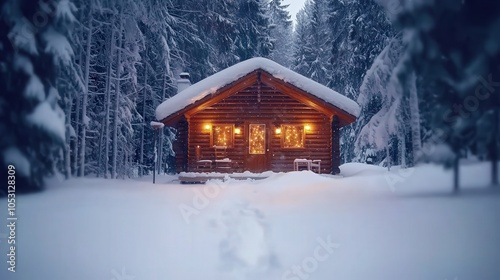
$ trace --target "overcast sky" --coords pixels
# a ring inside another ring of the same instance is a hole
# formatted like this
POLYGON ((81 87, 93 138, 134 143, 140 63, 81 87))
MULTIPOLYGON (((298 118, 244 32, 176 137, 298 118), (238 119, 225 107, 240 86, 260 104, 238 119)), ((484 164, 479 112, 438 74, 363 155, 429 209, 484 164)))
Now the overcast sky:
POLYGON ((288 11, 290 12, 292 19, 295 24, 296 21, 296 15, 301 8, 303 7, 306 0, 283 0, 283 4, 289 4, 288 11))

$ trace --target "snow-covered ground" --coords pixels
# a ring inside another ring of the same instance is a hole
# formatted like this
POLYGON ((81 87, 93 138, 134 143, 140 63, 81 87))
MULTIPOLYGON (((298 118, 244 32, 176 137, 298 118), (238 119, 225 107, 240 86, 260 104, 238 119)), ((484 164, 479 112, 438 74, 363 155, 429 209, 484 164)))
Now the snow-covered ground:
MULTIPOLYGON (((464 191, 459 197, 451 195, 451 173, 437 166, 427 165, 407 170, 393 169, 390 173, 379 167, 360 164, 348 164, 341 167, 343 177, 301 172, 274 174, 267 179, 256 181, 210 181, 204 185, 179 185, 174 177, 160 176, 156 185, 144 180, 125 180, 81 179, 62 182, 54 180, 45 192, 17 197, 17 264, 15 273, 8 272, 5 260, 0 273, 0 279, 144 280, 163 279, 181 280, 202 279, 270 279, 377 279, 500 280, 500 195, 489 188, 489 164, 464 165, 461 178, 464 191)), ((6 252, 6 226, 0 230, 1 252, 6 252)), ((0 203, 0 209, 7 209, 6 197, 0 203)))

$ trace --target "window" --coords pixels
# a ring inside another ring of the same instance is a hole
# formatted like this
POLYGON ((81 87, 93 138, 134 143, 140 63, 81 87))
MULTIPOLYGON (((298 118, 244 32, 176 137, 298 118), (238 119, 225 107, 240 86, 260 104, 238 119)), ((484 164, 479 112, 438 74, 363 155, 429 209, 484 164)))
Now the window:
POLYGON ((265 154, 266 134, 266 125, 264 124, 250 124, 249 127, 249 154, 265 154))
POLYGON ((302 125, 283 125, 282 128, 283 141, 282 142, 283 148, 304 148, 304 143, 305 135, 304 126, 302 125))
POLYGON ((250 154, 253 155, 262 155, 266 153, 266 125, 264 124, 250 124, 249 127, 250 132, 248 136, 248 144, 249 142, 248 149, 250 154))
POLYGON ((233 130, 233 125, 213 125, 212 130, 212 145, 217 146, 221 146, 232 147, 233 145, 233 134, 234 128, 233 130))

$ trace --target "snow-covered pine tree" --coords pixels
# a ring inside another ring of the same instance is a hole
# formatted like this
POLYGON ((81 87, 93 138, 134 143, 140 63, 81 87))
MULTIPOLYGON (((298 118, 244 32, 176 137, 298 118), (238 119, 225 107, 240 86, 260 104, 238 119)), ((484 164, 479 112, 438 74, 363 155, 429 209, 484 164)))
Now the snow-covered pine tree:
MULTIPOLYGON (((83 74, 79 64, 74 58, 69 61, 59 61, 56 70, 56 74, 57 78, 56 83, 56 87, 61 97, 61 108, 65 111, 66 138, 64 150, 64 161, 59 164, 58 167, 65 176, 66 179, 72 176, 72 164, 71 149, 72 141, 75 141, 76 137, 75 128, 73 125, 73 119, 74 115, 72 110, 76 100, 80 98, 86 90, 83 78, 83 74)), ((82 43, 81 45, 78 29, 79 31, 79 24, 75 23, 78 12, 73 0, 73 3, 69 2, 63 2, 75 17, 72 19, 73 25, 72 31, 66 35, 73 49, 74 54, 78 57, 82 43)))
POLYGON ((207 9, 206 13, 202 13, 203 16, 201 25, 198 31, 199 36, 203 36, 201 33, 206 34, 208 40, 207 41, 210 46, 210 50, 208 54, 208 59, 211 72, 211 74, 226 68, 238 62, 238 58, 235 53, 236 45, 235 47, 234 41, 236 30, 236 25, 237 19, 233 19, 236 13, 237 5, 236 1, 213 1, 207 0, 208 4, 206 5, 207 9))
POLYGON ((307 42, 309 37, 310 31, 309 25, 310 17, 310 3, 311 2, 307 1, 304 6, 297 14, 296 24, 295 29, 293 40, 293 58, 292 69, 297 72, 305 76, 307 76, 310 67, 309 56, 310 51, 307 42))
POLYGON ((90 85, 90 65, 91 53, 93 28, 93 4, 90 0, 88 11, 87 23, 86 29, 84 53, 85 57, 83 83, 84 81, 85 90, 82 95, 81 120, 82 120, 80 132, 81 131, 79 151, 80 151, 79 160, 80 158, 78 174, 82 178, 85 174, 85 165, 86 149, 87 135, 86 133, 89 122, 88 123, 87 109, 88 97, 90 93, 89 89, 90 85))
MULTIPOLYGON (((79 25, 72 41, 76 54, 77 72, 83 82, 87 56, 89 58, 87 107, 84 119, 82 112, 82 95, 71 101, 71 123, 79 136, 73 147, 71 159, 73 170, 80 170, 82 159, 80 155, 84 155, 85 174, 94 174, 107 177, 112 171, 115 162, 116 175, 125 176, 133 173, 140 161, 140 147, 143 146, 144 165, 149 167, 148 161, 152 154, 152 132, 147 123, 155 119, 154 110, 157 105, 175 92, 175 84, 171 68, 173 64, 182 62, 182 50, 178 42, 194 36, 186 28, 189 24, 183 19, 185 15, 193 14, 187 10, 176 10, 181 14, 179 19, 175 14, 172 2, 161 2, 153 0, 146 0, 125 4, 128 8, 120 15, 120 11, 123 1, 106 1, 94 0, 90 2, 75 0, 79 25), (86 49, 89 21, 92 20, 93 30, 89 57, 86 49), (82 127, 85 123, 85 153, 80 149, 82 142, 82 127), (142 128, 144 128, 144 141, 141 141, 142 128), (134 108, 145 108, 138 111, 134 108), (143 43, 147 38, 148 44, 143 43)), ((166 158, 171 154, 168 143, 170 139, 165 137, 162 150, 166 158)), ((80 92, 85 92, 85 85, 81 81, 80 92)), ((169 138, 172 134, 166 130, 166 134, 169 138)), ((191 61, 197 61, 195 56, 191 61)))
POLYGON ((386 154, 386 160, 389 166, 392 161, 388 151, 391 149, 391 143, 395 137, 402 142, 401 163, 406 163, 406 150, 405 145, 407 132, 405 124, 408 120, 408 115, 405 110, 408 106, 408 102, 404 98, 402 94, 403 89, 395 70, 399 65, 404 48, 401 37, 399 36, 393 38, 383 51, 375 60, 372 66, 366 74, 360 89, 360 94, 357 101, 362 108, 360 119, 367 123, 362 128, 355 142, 356 146, 354 151, 360 158, 368 150, 386 154))
POLYGON ((113 145, 112 157, 112 178, 119 176, 123 177, 127 176, 131 176, 134 168, 133 159, 136 144, 132 140, 134 131, 132 124, 134 117, 138 115, 136 107, 139 89, 137 75, 137 66, 141 58, 141 52, 145 49, 144 41, 144 37, 138 26, 138 21, 144 13, 144 6, 140 3, 122 1, 119 9, 117 31, 118 38, 117 47, 117 68, 115 89, 113 101, 113 121, 112 132, 113 145))
POLYGON ((236 51, 239 61, 245 60, 254 57, 268 57, 272 46, 269 31, 268 7, 267 0, 237 0, 237 12, 234 16, 236 27, 236 32, 234 42, 236 46, 236 51))
POLYGON ((281 0, 271 0, 269 3, 270 36, 272 40, 273 47, 269 56, 270 59, 286 67, 290 67, 292 63, 292 38, 293 28, 290 13, 285 9, 290 5, 284 5, 281 0))
MULTIPOLYGON (((330 1, 328 6, 329 22, 329 33, 332 37, 331 41, 331 56, 329 60, 330 64, 331 74, 329 81, 329 86, 354 100, 358 98, 359 91, 365 74, 371 66, 376 57, 382 51, 388 40, 392 36, 392 29, 382 7, 370 0, 354 0, 349 2, 341 1, 330 1)), ((366 123, 359 119, 355 124, 343 128, 341 132, 341 143, 342 157, 345 162, 351 161, 357 156, 354 152, 354 141, 362 128, 366 123)))
MULTIPOLYGON (((177 53, 182 51, 176 47, 178 38, 174 37, 175 34, 172 29, 177 19, 169 13, 172 7, 165 3, 159 7, 152 5, 148 5, 149 9, 154 10, 160 9, 162 12, 153 17, 148 17, 154 21, 146 24, 150 32, 148 38, 150 43, 148 44, 151 50, 147 58, 152 68, 153 72, 154 82, 150 82, 152 96, 151 111, 151 115, 146 117, 146 121, 156 119, 155 114, 156 107, 167 98, 173 96, 176 92, 176 80, 171 66, 174 62, 174 57, 178 57, 177 53)), ((160 135, 158 143, 159 151, 159 158, 158 171, 171 172, 175 169, 175 161, 172 143, 175 138, 175 132, 170 128, 165 128, 160 135)), ((146 155, 150 162, 148 166, 153 166, 153 144, 152 146, 153 136, 145 138, 147 143, 149 140, 149 152, 146 148, 146 155)), ((155 12, 151 11, 146 14, 150 15, 155 12)))
POLYGON ((350 14, 348 3, 338 0, 333 0, 328 2, 327 7, 327 18, 328 32, 331 36, 330 43, 330 54, 329 61, 331 69, 329 80, 329 86, 352 98, 353 92, 343 92, 347 87, 348 82, 350 78, 348 72, 343 69, 349 66, 345 65, 349 55, 349 46, 348 41, 349 29, 351 25, 349 16, 350 14))
POLYGON ((56 66, 68 65, 72 59, 73 51, 67 37, 71 24, 75 19, 71 2, 64 0, 56 1, 49 5, 42 2, 34 4, 29 1, 19 0, 1 1, 0 8, 1 13, 0 28, 0 70, 2 78, 0 83, 3 93, 0 97, 0 116, 2 120, 0 127, 2 134, 0 142, 1 164, 3 170, 7 170, 7 165, 14 165, 16 172, 16 191, 21 192, 40 190, 43 186, 43 178, 55 173, 55 163, 61 159, 66 136, 64 111, 59 106, 60 97, 56 87, 56 66), (37 13, 45 15, 47 20, 42 23, 34 19, 37 13))
POLYGON ((326 1, 324 0, 311 0, 310 37, 308 41, 310 53, 310 67, 308 77, 324 85, 328 84, 328 78, 330 75, 330 65, 328 62, 328 57, 329 45, 331 38, 327 30, 327 26, 326 1))
POLYGON ((297 16, 296 36, 293 69, 298 72, 322 84, 328 84, 329 71, 328 54, 330 36, 327 31, 326 24, 326 2, 322 0, 307 1, 304 7, 297 16))
MULTIPOLYGON (((297 21, 294 39, 294 55, 293 69, 302 74, 323 83, 354 100, 358 98, 358 92, 366 72, 387 43, 392 34, 390 23, 384 13, 383 8, 373 1, 367 0, 342 1, 336 0, 328 1, 318 0, 314 1, 307 1, 304 7, 297 16, 297 21)), ((361 123, 359 119, 355 125, 344 127, 341 132, 341 141, 342 161, 347 162, 353 160, 356 156, 354 152, 354 140, 365 123, 361 123)))
MULTIPOLYGON (((394 15, 394 24, 403 30, 408 47, 404 56, 405 62, 401 67, 399 76, 404 80, 413 71, 422 76, 425 83, 432 85, 436 95, 435 104, 433 108, 432 126, 439 139, 445 143, 454 154, 454 191, 459 191, 459 159, 468 151, 489 158, 492 162, 492 184, 496 186, 498 179, 497 171, 498 151, 498 111, 499 105, 496 91, 500 84, 500 70, 498 66, 500 61, 500 2, 484 0, 472 1, 437 1, 401 1, 394 15), (489 148, 485 150, 477 149, 479 145, 489 148)), ((382 1, 389 10, 393 1, 382 1)), ((426 149, 424 152, 431 153, 431 149, 426 149)))
POLYGON ((169 27, 170 30, 178 45, 171 49, 174 52, 178 52, 178 56, 176 60, 172 65, 173 69, 178 69, 189 72, 194 80, 200 80, 212 74, 214 70, 209 60, 210 52, 216 51, 209 43, 211 39, 211 35, 208 31, 211 25, 208 18, 211 13, 207 0, 197 1, 191 1, 175 0, 174 3, 174 8, 173 12, 176 19, 169 27))

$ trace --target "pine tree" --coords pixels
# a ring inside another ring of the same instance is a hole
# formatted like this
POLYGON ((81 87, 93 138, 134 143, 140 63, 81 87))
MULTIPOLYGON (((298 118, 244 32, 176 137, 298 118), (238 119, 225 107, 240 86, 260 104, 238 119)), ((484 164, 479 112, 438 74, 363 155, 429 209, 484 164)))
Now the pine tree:
POLYGON ((2 1, 0 5, 2 15, 0 23, 0 66, 1 76, 0 83, 3 93, 0 97, 0 116, 2 120, 0 127, 3 136, 0 141, 1 165, 5 171, 8 165, 14 166, 16 173, 16 187, 17 192, 40 190, 43 186, 43 178, 56 172, 56 163, 61 159, 66 137, 65 131, 66 127, 64 113, 59 104, 60 96, 56 88, 56 76, 58 67, 70 64, 73 54, 73 50, 67 38, 71 24, 75 21, 73 5, 69 1, 63 0, 55 2, 52 5, 41 7, 41 2, 34 5, 29 1, 15 0, 2 1), (36 13, 45 15, 48 20, 42 23, 35 20, 36 13))
MULTIPOLYGON (((392 140, 394 136, 405 139, 404 124, 404 102, 401 95, 401 87, 395 74, 395 69, 400 61, 403 48, 401 38, 395 37, 377 58, 367 73, 362 84, 357 102, 362 107, 361 120, 365 119, 366 123, 357 136, 356 142, 355 153, 361 156, 368 149, 383 153, 389 149, 392 140)), ((386 161, 390 162, 389 157, 386 161)))
POLYGON ((305 76, 307 76, 310 67, 309 58, 309 48, 308 44, 307 44, 310 32, 309 23, 310 17, 308 11, 310 11, 310 2, 306 2, 304 8, 300 10, 297 14, 297 20, 294 35, 294 39, 293 62, 292 69, 297 72, 305 76))
MULTIPOLYGON (((366 73, 375 59, 381 52, 386 45, 389 38, 393 36, 390 23, 384 13, 383 8, 373 1, 365 0, 356 0, 348 2, 338 1, 329 1, 328 10, 329 17, 328 21, 330 29, 329 33, 333 36, 331 40, 331 56, 329 60, 331 64, 331 74, 329 80, 329 86, 354 100, 358 98, 363 79, 366 73)), ((342 157, 345 162, 349 162, 357 156, 354 152, 354 143, 353 141, 360 132, 362 127, 366 124, 366 119, 361 118, 354 124, 343 128, 341 132, 341 145, 342 157)))
POLYGON ((269 20, 267 16, 268 12, 267 0, 238 0, 237 12, 234 19, 236 24, 236 33, 234 41, 236 48, 235 52, 239 60, 240 61, 255 57, 268 57, 272 46, 269 34, 269 20))
MULTIPOLYGON (((431 125, 437 133, 439 140, 444 142, 454 154, 453 166, 454 172, 454 191, 459 191, 459 159, 468 151, 479 155, 488 156, 492 162, 492 184, 497 184, 498 138, 498 98, 492 94, 499 85, 500 75, 498 64, 500 60, 500 45, 498 23, 500 19, 500 4, 496 1, 481 0, 479 1, 446 1, 431 3, 423 2, 416 5, 410 1, 403 1, 394 15, 394 24, 405 32, 405 39, 408 46, 398 75, 404 85, 413 71, 422 76, 425 83, 433 85, 436 96, 431 125), (488 147, 488 151, 477 149, 479 145, 488 147), (418 23, 425 18, 428 25, 418 23)), ((390 8, 389 1, 385 1, 386 7, 390 8)))
MULTIPOLYGON (((384 13, 384 9, 372 1, 366 0, 342 1, 338 0, 327 1, 320 0, 306 2, 304 9, 298 13, 294 41, 294 56, 293 69, 302 74, 328 86, 356 101, 365 74, 368 70, 377 56, 383 49, 387 41, 392 35, 390 23, 384 13)), ((354 147, 354 140, 368 120, 362 117, 355 124, 343 128, 341 132, 341 148, 343 162, 349 162, 355 158, 354 147)))
POLYGON ((273 47, 269 56, 270 59, 286 67, 290 67, 292 63, 292 32, 293 34, 291 17, 286 9, 289 5, 282 4, 282 0, 272 0, 269 4, 270 33, 273 47))

